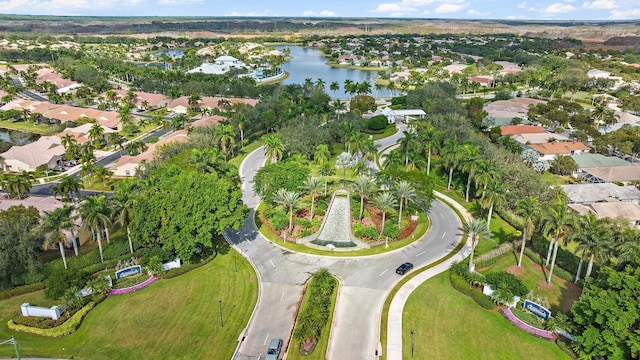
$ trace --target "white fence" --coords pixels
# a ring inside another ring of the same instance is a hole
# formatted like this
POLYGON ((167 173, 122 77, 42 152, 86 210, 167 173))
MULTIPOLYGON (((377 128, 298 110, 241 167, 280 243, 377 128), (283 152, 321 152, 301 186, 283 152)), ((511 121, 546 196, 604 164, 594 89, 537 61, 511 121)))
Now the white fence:
POLYGON ((57 305, 50 308, 39 307, 35 306, 30 306, 29 303, 23 303, 21 306, 22 316, 28 316, 45 317, 50 318, 56 320, 60 317, 61 313, 57 305))

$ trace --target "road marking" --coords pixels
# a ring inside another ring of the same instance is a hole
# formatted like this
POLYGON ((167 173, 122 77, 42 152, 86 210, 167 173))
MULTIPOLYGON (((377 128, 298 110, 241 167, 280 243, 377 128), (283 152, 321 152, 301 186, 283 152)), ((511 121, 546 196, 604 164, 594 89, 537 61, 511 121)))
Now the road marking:
POLYGON ((444 217, 442 213, 440 213, 441 220, 442 218, 444 221, 444 217))
POLYGON ((265 338, 265 340, 263 344, 264 345, 266 345, 267 341, 268 341, 269 337, 270 334, 268 332, 265 338))
POLYGON ((387 268, 386 270, 384 270, 381 274, 380 272, 379 277, 386 273, 388 270, 387 268))
POLYGON ((442 238, 444 238, 446 234, 446 233, 445 231, 442 235, 442 238))
POLYGON ((274 268, 276 267, 272 260, 270 259, 269 261, 274 268))
POLYGON ((423 251, 417 254, 416 253, 416 257, 421 255, 425 253, 425 251, 423 251))
POLYGON ((280 302, 282 302, 285 294, 285 293, 283 290, 280 300, 280 302))

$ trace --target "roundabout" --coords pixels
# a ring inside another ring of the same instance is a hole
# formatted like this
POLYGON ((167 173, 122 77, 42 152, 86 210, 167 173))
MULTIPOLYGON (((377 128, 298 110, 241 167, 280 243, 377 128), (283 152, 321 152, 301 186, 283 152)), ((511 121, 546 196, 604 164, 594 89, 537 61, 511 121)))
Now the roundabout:
MULTIPOLYGON (((253 211, 238 231, 229 230, 225 232, 225 237, 230 244, 253 264, 259 279, 259 298, 250 321, 238 338, 239 342, 234 359, 247 359, 264 356, 270 338, 280 338, 285 340, 284 350, 288 348, 304 285, 312 273, 321 268, 326 268, 341 281, 326 356, 331 359, 377 359, 381 353, 380 322, 384 302, 392 289, 402 278, 393 271, 402 263, 409 262, 414 263, 416 272, 453 252, 462 240, 458 229, 461 223, 457 213, 442 200, 436 199, 427 215, 431 218, 429 231, 422 238, 396 250, 369 256, 335 256, 307 254, 292 251, 269 240, 260 233, 255 223, 253 211)), ((256 210, 261 200, 253 190, 252 181, 256 172, 267 161, 261 147, 247 156, 240 166, 244 203, 256 210)), ((402 130, 394 135, 376 142, 377 148, 384 148, 396 143, 402 136, 402 130)), ((449 267, 443 264, 437 269, 443 271, 449 267)), ((401 346, 401 333, 394 337, 398 337, 401 346)), ((388 351, 394 350, 398 341, 388 351)), ((458 256, 464 256, 466 248, 458 256)), ((389 317, 390 327, 393 320, 389 317)))

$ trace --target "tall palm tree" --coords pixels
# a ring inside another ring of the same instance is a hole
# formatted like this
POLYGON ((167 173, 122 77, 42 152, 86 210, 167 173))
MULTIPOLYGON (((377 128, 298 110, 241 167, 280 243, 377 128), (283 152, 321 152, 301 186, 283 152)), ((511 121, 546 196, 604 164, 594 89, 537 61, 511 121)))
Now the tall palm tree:
POLYGON ((440 139, 440 132, 436 130, 432 124, 420 122, 418 125, 419 143, 423 145, 426 150, 427 154, 427 175, 431 174, 430 173, 431 159, 432 152, 439 147, 438 146, 440 139))
POLYGON ((107 187, 106 182, 111 179, 113 175, 113 171, 112 171, 107 168, 103 166, 95 166, 93 169, 93 173, 96 177, 98 180, 102 182, 104 187, 106 188, 107 187))
POLYGON ((335 81, 332 81, 330 84, 329 88, 333 93, 334 91, 334 96, 335 98, 335 93, 340 89, 340 85, 339 82, 335 81))
POLYGON ((489 209, 486 223, 488 230, 489 228, 494 207, 498 207, 504 205, 506 202, 506 194, 504 193, 499 179, 495 179, 489 183, 482 196, 481 202, 485 208, 489 209))
POLYGON ((78 207, 78 211, 83 221, 83 226, 91 231, 94 239, 98 241, 100 255, 101 261, 104 261, 102 247, 102 235, 103 231, 107 230, 111 223, 110 218, 111 209, 109 209, 105 194, 85 197, 78 207))
POLYGON ((16 175, 11 175, 6 178, 6 189, 9 196, 13 198, 18 197, 18 199, 22 199, 30 194, 30 190, 31 184, 29 177, 25 174, 20 174, 16 175))
POLYGON ((596 235, 598 228, 602 227, 602 222, 592 213, 590 212, 578 218, 578 227, 577 231, 572 231, 569 236, 570 240, 578 244, 576 247, 575 252, 581 252, 580 259, 574 282, 578 282, 581 277, 582 269, 585 255, 590 254, 591 249, 595 247, 597 242, 596 235))
POLYGON ((366 176, 358 176, 354 181, 351 186, 352 190, 360 195, 360 210, 359 214, 358 221, 361 222, 364 208, 364 201, 365 197, 368 197, 375 191, 375 187, 373 181, 370 177, 366 176))
POLYGON ((445 141, 441 154, 445 167, 449 169, 449 176, 448 181, 447 190, 449 192, 452 180, 453 171, 459 164, 461 160, 461 155, 460 146, 456 138, 451 138, 445 141))
POLYGON ((104 139, 104 129, 101 125, 97 124, 95 124, 89 129, 88 134, 88 138, 91 143, 95 146, 101 141, 104 139))
POLYGON ((314 155, 314 160, 317 164, 322 166, 324 164, 328 161, 331 156, 331 153, 327 144, 320 144, 318 146, 317 144, 313 157, 314 155))
POLYGON ((466 186, 465 195, 465 202, 469 202, 469 196, 472 179, 474 179, 476 171, 478 167, 478 162, 480 159, 480 150, 477 146, 470 144, 465 144, 462 148, 464 149, 462 157, 461 169, 463 172, 467 172, 468 177, 466 186))
POLYGON ((413 185, 407 181, 402 180, 396 183, 395 183, 393 187, 393 191, 399 200, 398 226, 398 229, 401 229, 401 222, 402 216, 403 202, 409 201, 414 199, 416 195, 415 189, 413 185))
POLYGON ((265 135, 262 137, 264 144, 264 151, 265 155, 270 162, 274 164, 282 158, 284 150, 284 145, 281 138, 281 134, 274 134, 272 135, 265 135))
POLYGON ((354 131, 349 138, 346 144, 348 152, 352 155, 359 159, 360 155, 363 151, 365 147, 367 140, 367 135, 363 133, 358 131, 354 131))
POLYGON ((291 234, 293 226, 293 211, 295 207, 297 207, 301 199, 299 194, 293 191, 289 191, 281 188, 282 189, 278 189, 274 195, 274 202, 275 202, 287 208, 289 212, 289 228, 288 232, 291 234))
POLYGON ((206 173, 217 173, 217 169, 219 164, 224 161, 224 157, 221 153, 217 148, 210 148, 204 150, 192 149, 192 154, 189 160, 189 163, 194 165, 199 172, 206 173))
POLYGON ((65 149, 65 151, 68 147, 70 143, 75 142, 77 143, 76 139, 70 134, 68 133, 61 137, 61 144, 65 149))
POLYGON ((523 227, 522 231, 523 233, 520 253, 517 266, 521 267, 522 260, 526 242, 531 237, 534 227, 534 221, 535 217, 539 210, 538 205, 538 199, 530 195, 528 198, 521 200, 516 203, 515 213, 521 217, 523 222, 523 227))
POLYGON ((131 211, 132 211, 135 199, 132 194, 135 192, 135 183, 129 182, 124 182, 119 184, 118 190, 113 198, 113 211, 116 216, 116 223, 126 228, 130 251, 132 254, 134 251, 129 226, 132 215, 131 211))
POLYGON ((92 177, 97 166, 95 160, 87 160, 89 161, 84 161, 81 163, 80 174, 81 177, 87 177, 88 183, 89 181, 89 186, 92 186, 91 176, 92 177))
POLYGON ((127 139, 120 134, 116 132, 112 132, 114 133, 110 133, 107 135, 107 139, 110 144, 114 145, 115 148, 123 149, 123 145, 127 139))
POLYGON ((468 271, 473 272, 475 268, 473 261, 474 252, 477 245, 479 241, 488 237, 491 233, 488 229, 486 222, 482 219, 472 219, 469 221, 464 221, 460 229, 464 233, 466 233, 471 240, 471 251, 468 271))
POLYGON ((67 269, 66 257, 64 251, 64 244, 67 240, 62 230, 72 230, 75 225, 71 218, 71 213, 73 209, 71 206, 66 205, 61 208, 54 209, 52 212, 45 211, 40 225, 33 230, 40 234, 44 234, 49 233, 49 235, 46 239, 43 247, 46 251, 52 243, 57 243, 62 257, 65 269, 67 269))
POLYGON ((391 151, 387 153, 382 155, 382 159, 385 161, 381 164, 384 170, 397 169, 401 167, 403 162, 403 160, 400 153, 396 151, 391 151))
POLYGON ((374 200, 374 205, 381 209, 382 213, 382 222, 380 235, 384 234, 384 230, 386 218, 386 212, 391 209, 395 207, 397 203, 394 195, 387 191, 386 191, 379 194, 374 200))
POLYGON ((404 136, 400 139, 399 144, 401 153, 404 153, 405 157, 405 168, 407 168, 409 164, 409 154, 417 149, 419 144, 418 140, 419 140, 418 136, 416 132, 412 130, 402 132, 404 136))
POLYGON ((314 214, 315 198, 322 188, 322 182, 320 178, 315 176, 311 176, 304 180, 303 187, 302 185, 303 190, 311 195, 312 200, 310 216, 310 220, 313 220, 314 214))
POLYGON ((552 276, 559 244, 560 240, 564 237, 573 226, 575 219, 569 214, 567 204, 564 202, 558 202, 548 208, 547 212, 544 216, 543 221, 544 224, 543 229, 544 234, 547 235, 552 234, 545 266, 549 265, 549 261, 551 258, 551 263, 547 283, 551 283, 552 276))

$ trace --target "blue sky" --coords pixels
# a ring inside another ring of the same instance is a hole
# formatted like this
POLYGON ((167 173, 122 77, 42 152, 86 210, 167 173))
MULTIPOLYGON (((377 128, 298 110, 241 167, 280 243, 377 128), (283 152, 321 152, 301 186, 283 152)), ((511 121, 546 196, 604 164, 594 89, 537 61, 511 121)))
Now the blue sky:
POLYGON ((640 19, 640 0, 443 0, 373 0, 333 0, 315 1, 293 0, 89 0, 0 0, 0 13, 13 14, 56 15, 140 16, 253 16, 328 17, 392 17, 425 18, 486 19, 580 20, 611 20, 640 19))

